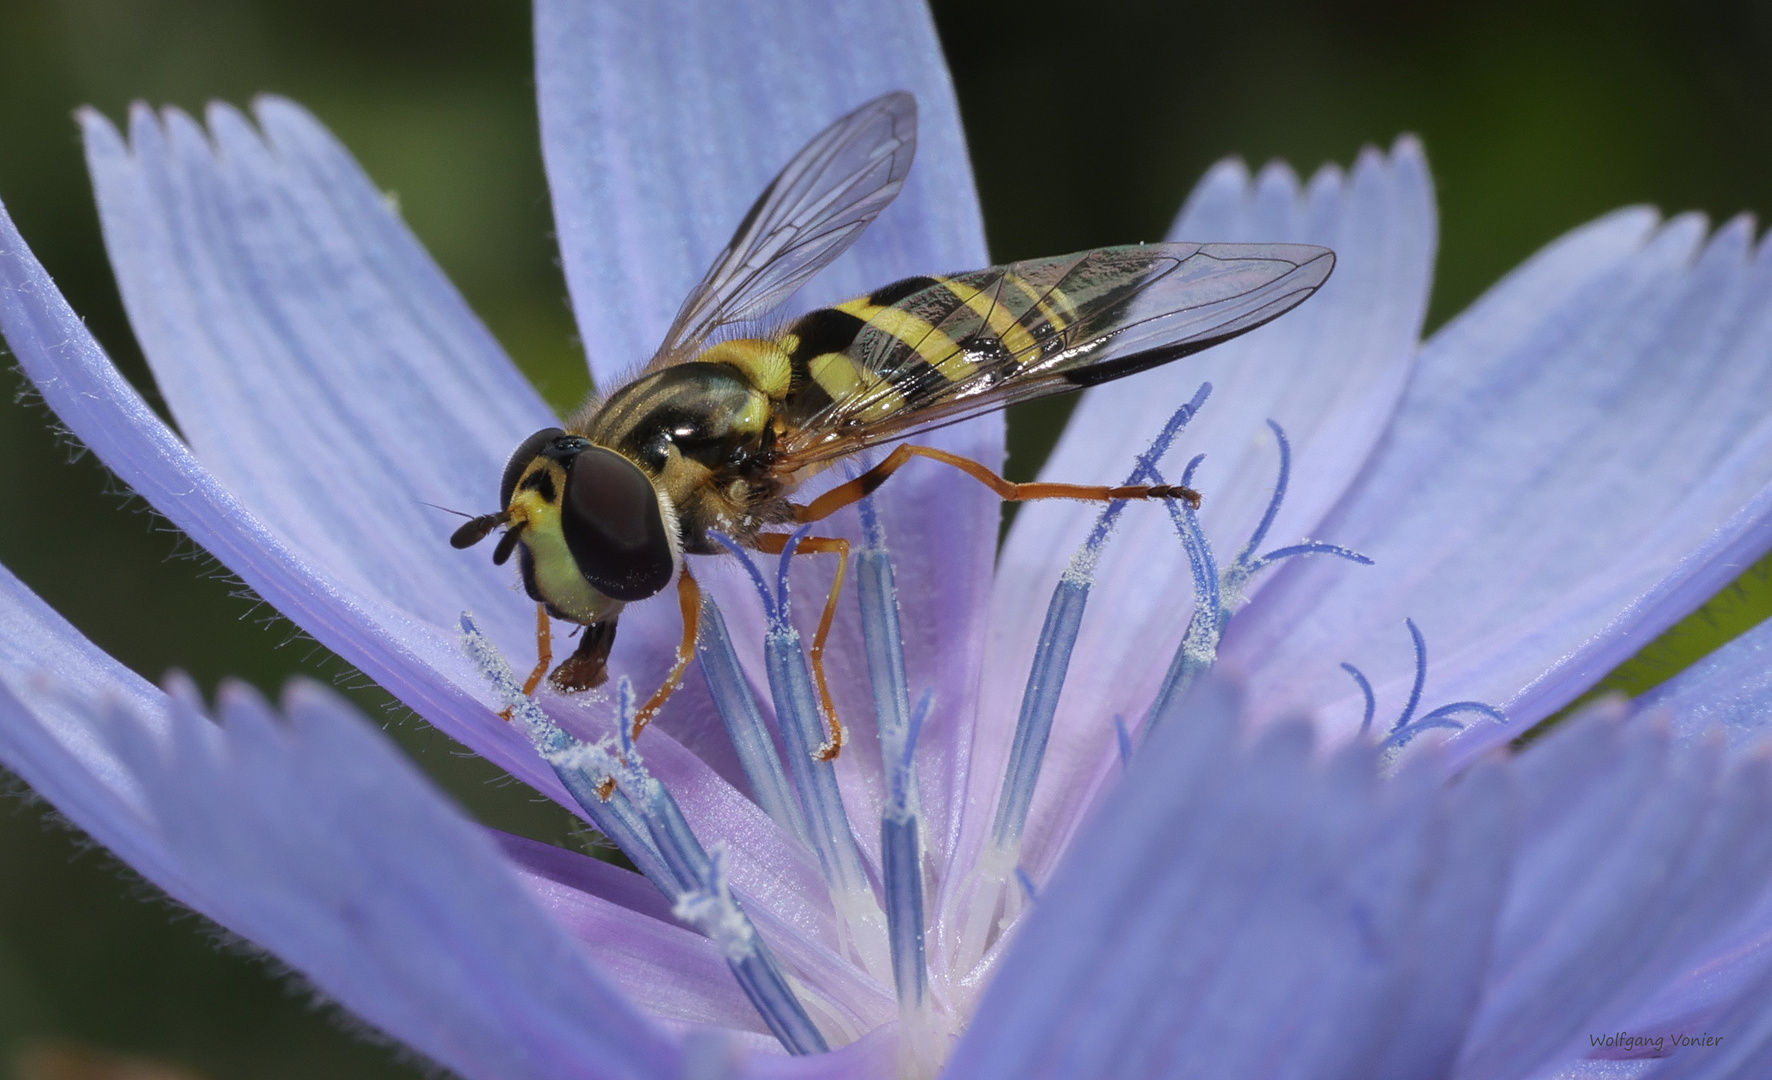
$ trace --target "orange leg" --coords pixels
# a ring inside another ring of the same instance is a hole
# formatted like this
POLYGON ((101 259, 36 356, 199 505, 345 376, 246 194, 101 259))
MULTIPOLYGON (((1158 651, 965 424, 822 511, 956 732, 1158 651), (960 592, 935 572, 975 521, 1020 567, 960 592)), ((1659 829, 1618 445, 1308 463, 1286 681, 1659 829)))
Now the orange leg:
MULTIPOLYGON (((537 603, 537 649, 539 658, 537 664, 523 684, 524 696, 533 697, 536 689, 552 662, 551 627, 545 605, 537 603)), ((499 711, 498 715, 507 722, 512 721, 512 709, 508 707, 499 711)))
POLYGON ((833 488, 806 505, 795 507, 795 521, 802 523, 816 522, 866 497, 883 484, 887 478, 915 456, 926 457, 957 468, 983 483, 1005 501, 1027 501, 1049 499, 1068 499, 1094 501, 1165 498, 1181 498, 1198 508, 1201 498, 1197 491, 1178 485, 1144 485, 1112 486, 1038 482, 1016 483, 1007 480, 980 463, 964 457, 926 446, 901 444, 880 463, 858 477, 833 488))
POLYGON ((536 606, 537 622, 537 639, 538 663, 524 682, 523 691, 525 696, 533 696, 539 684, 551 665, 553 657, 551 639, 551 628, 546 606, 538 602, 536 606))
POLYGON ((679 573, 678 588, 681 614, 684 628, 673 668, 665 681, 635 714, 631 737, 636 740, 680 685, 686 668, 694 657, 699 628, 699 619, 702 600, 701 590, 685 566, 679 573))
MULTIPOLYGON (((843 538, 805 537, 795 549, 795 554, 835 553, 839 556, 837 570, 810 651, 813 673, 830 728, 830 740, 818 750, 818 760, 831 761, 839 755, 846 738, 845 730, 841 724, 829 688, 823 660, 827 640, 834 621, 838 600, 845 578, 850 549, 849 542, 843 538)), ((765 534, 755 537, 756 549, 766 554, 779 555, 785 548, 788 534, 765 534)))

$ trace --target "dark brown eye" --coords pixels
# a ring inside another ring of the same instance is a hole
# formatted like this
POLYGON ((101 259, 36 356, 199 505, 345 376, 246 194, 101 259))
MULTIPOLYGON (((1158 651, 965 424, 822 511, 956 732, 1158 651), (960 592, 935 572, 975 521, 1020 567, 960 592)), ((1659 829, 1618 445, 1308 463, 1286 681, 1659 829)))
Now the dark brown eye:
POLYGON ((538 431, 524 440, 510 456, 502 476, 499 503, 499 508, 508 508, 517 484, 523 473, 534 458, 542 454, 543 450, 556 440, 566 436, 566 432, 558 428, 551 428, 538 431))
POLYGON ((674 570, 673 553, 657 495, 650 480, 631 460, 605 448, 590 445, 569 462, 567 488, 561 507, 561 524, 567 546, 585 579, 600 592, 616 600, 633 601, 655 595, 669 583, 674 570))

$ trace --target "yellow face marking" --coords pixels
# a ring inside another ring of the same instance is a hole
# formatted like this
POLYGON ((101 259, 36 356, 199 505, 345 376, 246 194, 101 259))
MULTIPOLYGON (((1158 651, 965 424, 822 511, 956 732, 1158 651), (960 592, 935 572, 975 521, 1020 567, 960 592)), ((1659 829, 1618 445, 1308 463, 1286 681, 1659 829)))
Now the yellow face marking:
POLYGON ((985 292, 955 280, 942 283, 986 321, 992 331, 1013 355, 1031 355, 1036 349, 1036 341, 1010 310, 985 292))
POLYGON ((621 603, 601 594, 584 578, 566 543, 560 521, 560 498, 565 488, 565 471, 557 462, 542 459, 525 472, 523 481, 528 481, 538 472, 548 472, 556 498, 551 502, 544 500, 539 492, 524 487, 521 480, 508 508, 511 528, 521 526, 520 541, 530 552, 536 588, 549 603, 568 619, 586 624, 596 621, 621 607, 621 603))
POLYGON ((957 381, 970 377, 978 367, 953 340, 924 319, 898 308, 882 307, 868 303, 864 297, 837 305, 837 309, 863 320, 871 328, 888 334, 914 349, 922 359, 948 380, 957 381))
POLYGON ((757 339, 736 339, 715 344, 695 357, 700 362, 723 364, 739 369, 753 386, 771 398, 778 399, 785 397, 791 384, 792 368, 789 355, 798 342, 792 335, 779 342, 757 339))

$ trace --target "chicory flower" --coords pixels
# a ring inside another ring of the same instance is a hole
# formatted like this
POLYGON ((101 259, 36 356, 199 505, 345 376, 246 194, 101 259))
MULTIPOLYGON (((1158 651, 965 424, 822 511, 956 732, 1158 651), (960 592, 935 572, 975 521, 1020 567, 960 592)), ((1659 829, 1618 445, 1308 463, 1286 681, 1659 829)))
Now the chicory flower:
MULTIPOLYGON (((1724 711, 1740 743, 1765 710, 1754 636, 1680 679, 1645 713, 1608 705, 1513 761, 1495 747, 1574 698, 1766 548, 1772 461, 1772 283, 1749 228, 1624 210, 1556 242, 1420 346, 1434 240, 1433 194, 1412 141, 1300 184, 1286 167, 1214 169, 1183 208, 1176 238, 1321 242, 1339 252, 1338 275, 1304 309, 1213 353, 1089 393, 1047 470, 1069 480, 1178 469, 1151 441, 1173 438, 1206 510, 1128 507, 1106 531, 1094 506, 1028 506, 998 556, 995 498, 943 469, 905 469, 844 526, 880 577, 843 616, 828 656, 850 746, 817 777, 795 759, 776 798, 730 733, 752 687, 790 725, 796 611, 768 565, 708 573, 728 634, 704 640, 702 668, 637 744, 610 696, 513 700, 503 664, 527 662, 534 624, 509 575, 444 544, 452 523, 425 505, 482 506, 511 446, 552 417, 340 146, 298 106, 268 98, 244 115, 133 112, 126 137, 98 115, 82 117, 107 240, 130 317, 180 432, 173 434, 119 375, 0 217, 0 330, 49 405, 117 474, 280 609, 444 731, 617 836, 653 879, 468 824, 350 709, 317 687, 294 684, 279 709, 234 686, 208 712, 187 684, 153 688, 101 653, 9 576, 0 581, 0 761, 174 898, 266 948, 368 1022, 461 1076, 1064 1076, 1522 1077, 1660 1068, 1659 1076, 1746 1076, 1772 1036, 1764 937, 1772 928, 1772 783, 1763 757, 1691 728, 1724 711), (1673 1051, 1661 1066, 1583 1060, 1673 1051), (1264 564, 1251 536, 1303 557, 1264 564), (1049 727, 1018 739, 1018 714, 1049 727)), ((593 372, 605 385, 641 358, 755 192, 804 137, 867 96, 908 87, 921 103, 919 161, 899 202, 797 304, 827 302, 909 274, 987 264, 958 118, 927 13, 912 2, 734 11, 542 1, 537 12, 538 87, 562 253, 593 372)), ((655 686, 669 666, 677 615, 666 601, 628 613, 613 668, 633 686, 655 686)), ((1000 465, 999 417, 940 432, 944 448, 1000 465)), ((829 578, 796 568, 801 598, 829 578)))

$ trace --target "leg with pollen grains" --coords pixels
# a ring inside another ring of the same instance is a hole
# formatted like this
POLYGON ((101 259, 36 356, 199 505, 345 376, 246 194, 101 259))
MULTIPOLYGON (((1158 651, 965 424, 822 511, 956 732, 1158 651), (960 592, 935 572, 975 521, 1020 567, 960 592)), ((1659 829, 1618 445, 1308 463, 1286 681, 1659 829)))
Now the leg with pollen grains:
POLYGON ((634 715, 631 737, 636 740, 679 686, 689 663, 695 657, 702 600, 701 590, 685 566, 679 571, 678 588, 683 631, 673 667, 664 682, 634 715))
POLYGON ((537 625, 537 646, 538 662, 523 684, 523 691, 526 696, 533 696, 540 682, 547 672, 553 661, 551 624, 545 603, 536 603, 537 625))
MULTIPOLYGON (((838 600, 845 580, 850 553, 849 543, 846 539, 806 536, 794 547, 794 553, 802 555, 833 553, 838 555, 837 569, 809 652, 814 677, 829 725, 829 740, 818 750, 821 760, 836 760, 847 737, 838 717, 828 683, 823 660, 827 640, 834 621, 838 600)), ((766 554, 781 555, 792 537, 788 534, 762 534, 756 537, 756 549, 766 554)))
MULTIPOLYGON (((967 972, 979 962, 998 928, 1012 924, 1026 898, 1022 889, 1007 887, 1018 870, 1021 839, 1036 788, 1053 721, 1100 554, 1126 504, 1115 499, 1103 512, 1054 590, 1036 648, 994 817, 990 845, 975 869, 970 887, 960 889, 955 899, 964 907, 955 921, 959 935, 955 951, 958 971, 967 972)), ((1192 399, 1173 414, 1148 450, 1138 458, 1125 486, 1114 490, 1143 490, 1141 482, 1156 475, 1157 463, 1211 393, 1210 384, 1203 384, 1192 399)))
MULTIPOLYGON (((537 603, 537 644, 538 662, 522 685, 522 692, 525 697, 533 697, 538 686, 552 663, 551 625, 545 604, 537 603)), ((497 714, 508 723, 512 720, 512 710, 507 706, 497 714)))
POLYGON ((1046 482, 1019 483, 1008 481, 982 464, 965 457, 926 446, 901 444, 879 464, 857 478, 829 490, 808 504, 794 508, 798 523, 816 522, 872 493, 894 472, 916 456, 926 457, 959 469, 988 486, 1004 501, 1029 501, 1051 499, 1106 501, 1154 499, 1180 499, 1198 507, 1201 497, 1199 493, 1183 486, 1138 484, 1118 486, 1086 485, 1046 482))

